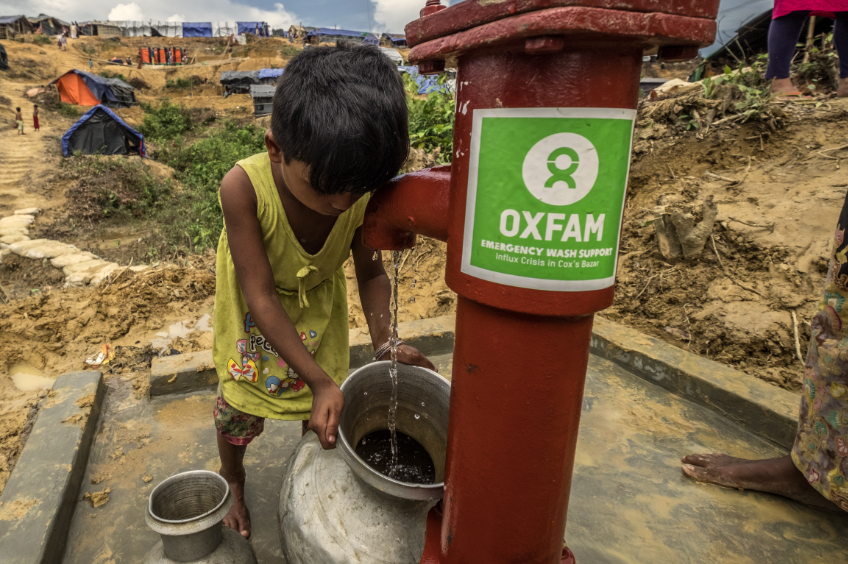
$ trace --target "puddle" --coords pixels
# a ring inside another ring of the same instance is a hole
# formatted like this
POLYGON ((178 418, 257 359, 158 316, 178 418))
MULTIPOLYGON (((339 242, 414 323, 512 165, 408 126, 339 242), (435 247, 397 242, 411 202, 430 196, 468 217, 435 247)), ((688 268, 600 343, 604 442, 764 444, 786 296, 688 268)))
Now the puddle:
POLYGON ((200 331, 204 332, 213 330, 210 322, 212 317, 208 314, 205 314, 194 323, 187 321, 183 321, 171 324, 167 329, 156 333, 155 337, 151 338, 150 343, 154 349, 161 350, 169 348, 174 339, 179 338, 184 338, 190 333, 194 331, 200 331))
POLYGON ((26 391, 30 391, 42 389, 51 389, 56 379, 45 377, 42 371, 29 364, 21 363, 12 366, 10 370, 12 380, 14 384, 19 390, 26 391))

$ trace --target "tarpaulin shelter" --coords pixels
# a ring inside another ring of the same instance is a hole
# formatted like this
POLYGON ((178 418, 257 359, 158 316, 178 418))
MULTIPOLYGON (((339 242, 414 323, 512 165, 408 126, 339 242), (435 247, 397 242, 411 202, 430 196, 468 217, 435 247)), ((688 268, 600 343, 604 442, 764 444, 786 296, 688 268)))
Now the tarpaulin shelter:
POLYGON ((261 84, 270 85, 274 85, 278 79, 284 72, 284 68, 272 69, 264 68, 259 71, 258 77, 261 84))
POLYGON ((0 16, 0 39, 11 39, 19 35, 31 33, 35 30, 32 25, 26 17, 22 15, 18 15, 16 16, 0 16))
POLYGON ((213 37, 227 37, 238 34, 238 27, 236 22, 232 21, 224 21, 220 22, 212 22, 213 37))
POLYGON ((257 25, 259 30, 259 34, 262 35, 266 33, 266 22, 236 22, 238 27, 237 34, 252 34, 256 35, 257 25))
POLYGON ((129 107, 136 104, 134 88, 121 80, 116 78, 105 78, 75 69, 64 74, 49 84, 56 84, 62 102, 85 106, 103 104, 114 108, 129 107))
POLYGON ((269 115, 272 111, 272 103, 276 88, 271 85, 252 85, 250 88, 250 95, 253 101, 255 117, 259 117, 265 115, 269 115))
POLYGON ((213 30, 211 22, 182 22, 182 37, 186 38, 193 37, 213 37, 212 30, 213 30))
POLYGON ((36 17, 32 18, 28 18, 34 29, 37 29, 40 25, 43 35, 54 36, 60 34, 64 28, 70 29, 71 24, 60 19, 43 14, 40 14, 36 17))
POLYGON ((146 150, 143 136, 128 125, 118 116, 108 108, 101 105, 97 105, 80 118, 62 137, 62 147, 63 155, 67 157, 79 151, 85 154, 126 155, 132 153, 138 153, 141 157, 145 156, 146 150))
POLYGON ((260 71, 226 71, 221 73, 220 83, 224 86, 223 98, 227 98, 230 94, 238 92, 247 92, 252 85, 260 85, 259 75, 260 71))
POLYGON ((4 46, 0 44, 0 70, 9 70, 8 59, 7 54, 4 46))
POLYGON ((317 30, 309 31, 305 37, 315 43, 332 43, 344 40, 351 41, 359 41, 364 44, 377 45, 379 42, 377 37, 371 33, 346 30, 342 30, 329 28, 321 28, 317 30))
POLYGON ((700 50, 701 57, 708 58, 723 47, 735 41, 738 32, 751 22, 767 13, 769 18, 774 4, 774 0, 721 0, 717 22, 717 28, 716 41, 711 45, 700 50))
POLYGON ((398 66, 400 72, 408 74, 415 81, 418 86, 417 94, 422 95, 429 94, 434 92, 449 93, 453 91, 452 87, 449 83, 439 84, 439 76, 431 75, 426 76, 419 74, 417 66, 398 66))
POLYGON ((380 47, 381 52, 389 58, 394 63, 399 66, 404 64, 404 60, 400 54, 397 50, 392 48, 380 47))
POLYGON ((158 22, 151 25, 151 36, 174 37, 183 37, 183 24, 180 22, 158 22))
POLYGON ((407 47, 406 37, 405 34, 386 33, 384 32, 381 37, 380 43, 386 47, 407 47))
POLYGON ((136 21, 125 21, 121 22, 114 22, 121 27, 123 36, 130 37, 136 37, 151 36, 152 32, 150 22, 136 21))
POLYGON ((92 32, 87 35, 94 35, 104 37, 120 37, 123 33, 121 27, 117 26, 117 22, 111 22, 93 21, 88 23, 86 27, 90 26, 92 32))

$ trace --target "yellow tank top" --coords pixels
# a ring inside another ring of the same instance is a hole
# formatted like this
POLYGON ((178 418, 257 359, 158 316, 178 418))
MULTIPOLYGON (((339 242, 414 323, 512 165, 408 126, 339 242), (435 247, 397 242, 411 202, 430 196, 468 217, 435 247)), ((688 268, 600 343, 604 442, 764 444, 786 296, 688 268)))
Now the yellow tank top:
MULTIPOLYGON (((313 256, 303 249, 292 231, 273 179, 270 160, 267 151, 236 163, 247 173, 257 196, 257 214, 263 235, 265 249, 271 265, 280 302, 294 324, 303 343, 318 363, 338 385, 346 378, 349 368, 348 314, 346 287, 343 264, 349 256, 354 233, 362 224, 368 196, 363 197, 351 208, 339 216, 322 249, 313 256)), ((309 419, 312 401, 311 391, 265 339, 252 319, 236 276, 232 253, 239 250, 230 248, 225 227, 220 238, 217 252, 213 355, 223 396, 229 404, 248 414, 277 419, 300 420, 309 419)))

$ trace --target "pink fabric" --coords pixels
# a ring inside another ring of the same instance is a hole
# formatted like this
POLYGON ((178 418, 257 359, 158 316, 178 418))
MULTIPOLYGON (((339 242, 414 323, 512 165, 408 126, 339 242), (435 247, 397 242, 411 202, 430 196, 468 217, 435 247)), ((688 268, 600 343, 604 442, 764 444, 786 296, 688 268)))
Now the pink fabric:
POLYGON ((833 18, 835 12, 848 11, 848 0, 775 0, 775 6, 773 12, 773 18, 781 17, 795 11, 812 11, 811 15, 828 17, 833 18))

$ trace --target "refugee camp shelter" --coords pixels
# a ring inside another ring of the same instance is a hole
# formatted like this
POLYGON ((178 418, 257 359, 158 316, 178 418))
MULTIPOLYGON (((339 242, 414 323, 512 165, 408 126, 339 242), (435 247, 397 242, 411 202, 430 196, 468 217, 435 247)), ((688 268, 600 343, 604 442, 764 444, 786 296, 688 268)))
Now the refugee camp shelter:
POLYGON ((0 39, 13 39, 17 37, 35 31, 29 20, 24 15, 19 15, 17 16, 0 16, 0 39))
POLYGON ((220 83, 223 85, 223 97, 225 98, 234 93, 248 93, 251 86, 260 84, 259 75, 260 71, 225 71, 221 73, 220 83))
POLYGON ((404 64, 403 58, 400 54, 396 49, 384 47, 380 47, 381 52, 387 56, 394 63, 399 66, 404 64))
POLYGON ((312 31, 316 31, 320 28, 298 25, 291 25, 288 30, 288 37, 292 40, 296 34, 298 39, 304 39, 307 34, 312 31))
POLYGON ((182 37, 183 30, 181 22, 159 22, 151 24, 151 36, 156 37, 182 37))
POLYGON ((211 22, 182 22, 182 37, 186 38, 193 37, 213 37, 213 30, 211 22))
POLYGON ((86 33, 88 35, 93 35, 103 37, 119 37, 123 35, 122 28, 115 24, 118 22, 100 21, 91 21, 86 27, 90 26, 90 32, 86 33))
POLYGON ((343 40, 363 43, 361 44, 377 45, 379 41, 373 34, 366 32, 353 31, 328 28, 321 28, 317 30, 309 31, 306 35, 306 41, 312 44, 327 43, 336 43, 343 40))
POLYGON ((760 20, 765 14, 770 19, 772 9, 774 5, 774 0, 721 0, 719 12, 717 19, 717 28, 716 41, 711 45, 700 50, 701 57, 708 58, 723 47, 734 42, 738 32, 755 20, 760 20))
POLYGON ((71 24, 57 18, 44 14, 40 14, 36 17, 32 18, 28 18, 33 28, 37 30, 40 26, 43 34, 50 36, 54 36, 62 33, 64 27, 70 29, 71 24))
POLYGON ((62 102, 72 104, 87 106, 102 104, 114 108, 129 107, 136 104, 134 88, 121 80, 116 78, 103 78, 74 68, 49 84, 56 84, 62 102))
POLYGON ((382 33, 380 40, 380 45, 387 47, 404 48, 408 46, 406 40, 405 34, 387 33, 382 33))
POLYGON ((128 125, 118 116, 108 108, 102 105, 97 105, 80 118, 62 137, 62 147, 63 155, 67 157, 79 151, 85 154, 119 155, 138 154, 142 157, 146 156, 143 136, 128 125))
POLYGON ((266 85, 275 85, 280 76, 284 73, 284 69, 280 68, 272 69, 264 68, 259 71, 258 77, 261 84, 266 85))
POLYGON ((276 87, 272 85, 263 85, 254 85, 250 86, 250 95, 253 101, 255 117, 259 117, 271 114, 272 110, 272 102, 276 87))
POLYGON ((4 46, 0 43, 0 70, 9 70, 8 57, 4 46))

